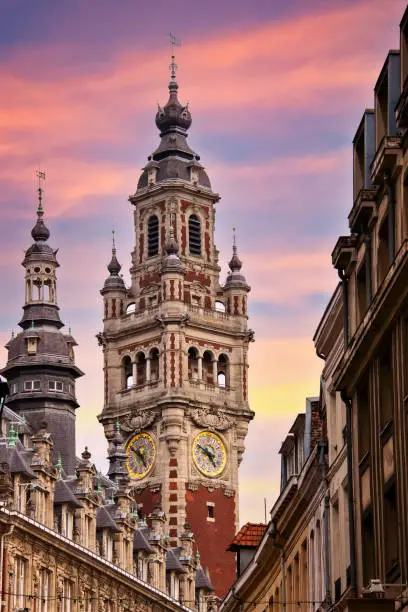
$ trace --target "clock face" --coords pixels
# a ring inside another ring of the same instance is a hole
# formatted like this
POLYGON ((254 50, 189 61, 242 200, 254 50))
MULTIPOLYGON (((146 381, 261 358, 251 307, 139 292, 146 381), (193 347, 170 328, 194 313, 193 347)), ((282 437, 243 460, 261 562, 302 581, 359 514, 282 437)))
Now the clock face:
POLYGON ((192 454, 195 465, 204 475, 213 477, 219 475, 224 470, 226 463, 226 450, 223 442, 219 436, 209 431, 205 431, 198 434, 193 441, 192 454))
POLYGON ((127 463, 127 467, 130 477, 136 479, 140 479, 146 476, 152 468, 156 457, 156 447, 153 438, 148 434, 142 432, 132 437, 126 445, 126 451, 128 456, 127 463))

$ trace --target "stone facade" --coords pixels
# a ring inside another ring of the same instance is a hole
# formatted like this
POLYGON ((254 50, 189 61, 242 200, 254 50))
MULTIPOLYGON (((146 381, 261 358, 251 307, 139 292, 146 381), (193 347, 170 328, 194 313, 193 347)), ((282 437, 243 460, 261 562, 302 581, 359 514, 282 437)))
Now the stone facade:
MULTIPOLYGON (((298 607, 309 610, 324 608, 343 610, 403 609, 408 602, 408 512, 407 482, 408 474, 407 435, 408 359, 407 355, 408 295, 408 8, 400 23, 400 49, 389 52, 374 88, 375 99, 374 108, 365 111, 353 141, 354 199, 349 216, 350 235, 339 237, 332 254, 332 263, 341 278, 314 335, 315 351, 324 362, 320 391, 321 447, 326 449, 320 478, 305 490, 314 495, 307 506, 300 504, 299 494, 312 467, 309 461, 297 468, 295 481, 289 479, 271 512, 271 523, 251 562, 229 592, 222 605, 223 610, 264 610, 272 604, 284 609, 299 602, 298 607), (276 514, 282 507, 295 518, 286 531, 276 514), (280 568, 276 548, 281 552, 280 568)), ((288 453, 296 441, 287 438, 282 449, 288 453)))
POLYGON ((169 102, 155 115, 161 138, 160 146, 151 156, 140 178, 137 190, 129 199, 134 209, 135 246, 131 258, 131 284, 126 288, 121 278, 115 248, 109 268, 110 274, 101 292, 104 303, 104 328, 99 337, 104 356, 105 401, 100 421, 110 442, 116 422, 126 440, 126 449, 133 464, 132 483, 139 505, 147 515, 157 503, 169 518, 170 542, 173 546, 182 545, 186 522, 192 527, 203 565, 208 568, 217 594, 222 595, 234 577, 234 559, 225 551, 238 526, 238 468, 242 458, 248 425, 253 416, 248 405, 248 346, 254 335, 247 327, 247 296, 249 288, 242 273, 235 243, 226 284, 220 285, 218 255, 214 241, 215 207, 220 197, 212 191, 209 179, 195 154, 187 144, 187 130, 191 123, 190 110, 178 102, 176 81, 171 79, 169 102), (140 454, 143 450, 150 458, 144 468, 140 454))

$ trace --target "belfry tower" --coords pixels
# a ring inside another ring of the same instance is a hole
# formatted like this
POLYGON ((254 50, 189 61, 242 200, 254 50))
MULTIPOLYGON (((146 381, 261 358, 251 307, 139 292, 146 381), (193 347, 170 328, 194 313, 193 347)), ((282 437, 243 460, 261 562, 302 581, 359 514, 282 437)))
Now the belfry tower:
POLYGON ((104 300, 104 332, 98 335, 104 354, 104 409, 99 417, 110 445, 118 423, 126 442, 128 468, 142 513, 147 516, 159 505, 169 519, 171 544, 179 547, 192 531, 204 567, 209 567, 211 579, 218 595, 222 596, 235 577, 234 558, 227 550, 238 525, 238 468, 242 458, 249 421, 254 417, 247 400, 248 345, 254 335, 247 327, 247 295, 250 289, 242 273, 235 240, 227 283, 220 285, 218 253, 214 243, 215 206, 219 200, 197 155, 187 144, 187 133, 192 121, 189 108, 179 103, 174 58, 167 105, 158 108, 156 119, 161 141, 143 169, 136 191, 129 199, 134 209, 135 247, 132 253, 131 286, 126 288, 122 278, 114 244, 108 277, 101 292, 104 300))
POLYGON ((27 419, 34 432, 45 426, 51 434, 54 442, 54 459, 61 455, 63 468, 67 474, 73 474, 75 466, 75 411, 78 406, 75 390, 75 380, 83 374, 75 364, 74 351, 75 341, 70 332, 66 335, 61 329, 64 325, 60 318, 57 300, 57 287, 56 270, 59 266, 56 256, 58 252, 47 243, 50 233, 44 222, 44 212, 42 204, 42 188, 38 187, 39 201, 36 222, 31 233, 33 244, 26 250, 22 264, 25 269, 25 302, 23 308, 23 315, 18 325, 23 329, 6 344, 8 351, 8 361, 2 372, 8 379, 10 390, 7 405, 14 411, 27 419))

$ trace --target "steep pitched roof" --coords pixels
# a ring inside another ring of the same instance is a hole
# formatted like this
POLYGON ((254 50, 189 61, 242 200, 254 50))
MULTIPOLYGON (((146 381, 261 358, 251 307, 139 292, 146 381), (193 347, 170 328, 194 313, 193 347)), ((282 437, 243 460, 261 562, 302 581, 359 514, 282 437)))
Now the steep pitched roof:
POLYGON ((166 570, 169 571, 175 571, 178 573, 186 573, 187 570, 186 570, 180 562, 176 553, 176 550, 172 549, 171 549, 167 551, 166 560, 166 570))
POLYGON ((143 550, 153 553, 154 551, 153 547, 149 543, 146 537, 147 533, 147 530, 136 529, 134 536, 134 540, 133 549, 134 551, 143 550))
POLYGON ((77 499, 73 493, 68 483, 73 481, 66 481, 61 479, 56 481, 55 487, 54 500, 54 504, 58 505, 60 504, 67 503, 74 507, 79 508, 83 506, 77 499))
POLYGON ((214 591, 214 587, 213 587, 209 578, 207 574, 202 568, 198 568, 196 572, 195 587, 197 589, 205 589, 209 591, 214 591))
POLYGON ((102 506, 98 508, 96 512, 96 524, 97 530, 104 529, 108 529, 116 533, 121 531, 114 520, 111 513, 112 508, 115 509, 115 506, 102 506))
POLYGON ((259 544, 265 532, 266 526, 265 524, 247 523, 240 530, 235 537, 230 545, 227 550, 234 552, 244 547, 251 548, 256 548, 259 544))

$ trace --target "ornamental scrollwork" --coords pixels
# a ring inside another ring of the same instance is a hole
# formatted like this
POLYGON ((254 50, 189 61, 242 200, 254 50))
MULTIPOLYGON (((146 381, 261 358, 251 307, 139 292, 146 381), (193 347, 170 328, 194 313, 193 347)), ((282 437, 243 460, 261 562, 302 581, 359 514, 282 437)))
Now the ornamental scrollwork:
POLYGON ((121 421, 120 426, 123 431, 128 432, 138 432, 152 425, 158 415, 154 412, 145 412, 141 413, 132 414, 126 417, 121 421))
POLYGON ((213 406, 209 406, 198 410, 190 410, 190 416, 193 422, 199 427, 203 427, 212 430, 225 431, 233 426, 233 420, 223 411, 213 406))

